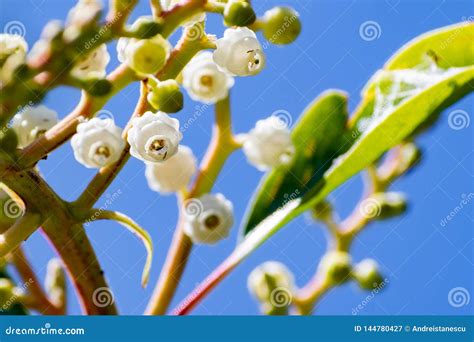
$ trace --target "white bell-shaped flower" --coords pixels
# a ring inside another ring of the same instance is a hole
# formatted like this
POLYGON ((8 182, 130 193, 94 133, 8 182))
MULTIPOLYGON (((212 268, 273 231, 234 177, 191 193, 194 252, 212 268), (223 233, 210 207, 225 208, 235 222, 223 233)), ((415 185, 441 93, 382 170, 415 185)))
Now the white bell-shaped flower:
POLYGON ((198 198, 194 198, 185 202, 184 207, 185 220, 184 231, 191 239, 194 243, 205 244, 213 244, 227 237, 234 222, 233 215, 233 204, 221 194, 211 195, 213 194, 206 194, 198 198))
POLYGON ((227 72, 233 75, 243 76, 256 75, 265 67, 265 55, 261 46, 254 32, 246 27, 239 27, 237 28, 230 28, 225 30, 224 37, 217 40, 216 45, 217 47, 213 54, 214 60, 218 66, 227 72))
POLYGON ((196 158, 190 148, 186 146, 180 145, 176 154, 164 162, 162 163, 146 163, 146 169, 145 174, 149 187, 153 190, 164 194, 178 191, 186 187, 197 168, 197 163, 196 158))
POLYGON ((80 163, 88 168, 100 168, 110 165, 118 160, 125 146, 125 142, 122 136, 122 129, 114 124, 113 119, 106 119, 94 118, 90 120, 82 123, 77 126, 77 133, 71 138, 71 143, 74 153, 75 159, 80 163))
POLYGON ((93 77, 96 78, 103 78, 106 74, 106 67, 110 60, 110 56, 108 52, 105 44, 102 44, 93 51, 84 56, 75 66, 71 71, 72 75, 78 78, 84 79, 93 77))
POLYGON ((0 70, 0 81, 2 85, 11 81, 15 69, 25 62, 26 58, 26 54, 28 46, 25 40, 22 36, 10 34, 0 34, 0 60, 2 63, 0 70))
POLYGON ((261 302, 266 302, 273 301, 277 298, 271 298, 277 294, 274 289, 278 289, 286 290, 289 294, 295 288, 293 275, 284 264, 276 261, 267 261, 254 269, 249 275, 247 281, 247 286, 250 292, 261 302))
POLYGON ((206 51, 200 53, 189 62, 182 72, 183 80, 183 85, 192 99, 206 103, 214 103, 226 97, 230 89, 234 84, 234 80, 232 76, 220 70, 213 60, 211 52, 206 51))
POLYGON ((144 161, 153 162, 160 162, 166 160, 171 157, 177 152, 179 143, 183 137, 179 129, 179 121, 162 112, 153 113, 149 111, 142 116, 132 120, 132 126, 128 132, 127 139, 130 145, 130 151, 131 155, 144 161))
MULTIPOLYGON (((192 16, 184 22, 181 24, 185 26, 190 26, 194 24, 205 20, 206 19, 206 15, 203 11, 203 13, 199 13, 192 16)), ((161 4, 163 9, 167 11, 171 10, 174 6, 178 5, 184 1, 182 0, 161 0, 161 4)))
POLYGON ((69 11, 66 22, 66 28, 64 34, 65 39, 70 41, 74 39, 79 35, 82 28, 86 26, 91 24, 95 18, 99 15, 102 8, 102 1, 98 0, 79 0, 75 6, 69 11))
POLYGON ((288 163, 291 159, 295 150, 291 137, 291 133, 285 122, 284 122, 276 116, 270 116, 269 118, 257 121, 256 126, 247 134, 243 136, 243 150, 250 164, 254 165, 259 170, 264 171, 280 165, 288 163))
POLYGON ((168 40, 165 39, 159 34, 149 39, 119 38, 117 45, 117 58, 120 62, 125 63, 136 72, 143 75, 154 74, 160 70, 165 64, 170 55, 172 47, 168 40))
POLYGON ((32 107, 27 107, 13 117, 11 125, 12 129, 16 132, 18 139, 18 147, 23 148, 27 146, 53 126, 58 122, 57 112, 50 109, 43 105, 32 107))

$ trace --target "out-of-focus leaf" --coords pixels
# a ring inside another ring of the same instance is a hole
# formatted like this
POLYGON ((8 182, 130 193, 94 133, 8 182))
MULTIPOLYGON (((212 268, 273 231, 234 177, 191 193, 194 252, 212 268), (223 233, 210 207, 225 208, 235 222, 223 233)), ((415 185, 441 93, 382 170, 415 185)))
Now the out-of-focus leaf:
POLYGON ((266 217, 289 201, 303 196, 317 185, 323 176, 325 171, 330 167, 332 160, 346 150, 349 142, 343 138, 347 117, 347 97, 343 92, 333 90, 322 93, 303 113, 301 118, 292 131, 292 137, 295 147, 295 154, 291 163, 274 169, 263 178, 260 185, 248 210, 246 222, 243 226, 243 236, 247 235, 250 231, 266 217))

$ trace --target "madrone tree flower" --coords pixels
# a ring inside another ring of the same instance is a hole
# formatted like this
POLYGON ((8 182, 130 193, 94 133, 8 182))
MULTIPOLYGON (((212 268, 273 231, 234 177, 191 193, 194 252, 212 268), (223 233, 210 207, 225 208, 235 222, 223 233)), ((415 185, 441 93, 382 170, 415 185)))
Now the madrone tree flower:
POLYGON ((103 78, 106 73, 106 68, 110 60, 110 56, 107 50, 107 46, 103 44, 98 47, 98 48, 84 56, 75 66, 72 70, 72 75, 76 77, 81 79, 96 78, 103 78))
POLYGON ((176 154, 164 162, 160 163, 153 163, 147 162, 145 174, 149 187, 153 190, 164 194, 176 192, 186 187, 197 168, 197 163, 196 158, 190 148, 186 146, 180 145, 176 154))
POLYGON ((30 144, 58 122, 58 117, 57 112, 43 105, 38 105, 40 106, 28 107, 15 115, 12 121, 12 128, 18 136, 18 147, 23 148, 30 144))
POLYGON ((271 116, 266 119, 257 121, 255 127, 247 134, 242 135, 241 139, 243 143, 243 151, 247 158, 250 164, 254 165, 259 170, 264 171, 289 162, 294 153, 294 146, 291 137, 290 131, 285 122, 276 116, 271 116))
POLYGON ((179 129, 179 120, 170 117, 166 114, 161 112, 153 113, 149 111, 142 116, 133 119, 131 123, 132 126, 128 133, 127 138, 130 148, 131 155, 144 161, 153 162, 160 162, 169 159, 177 152, 179 143, 183 137, 179 129))
POLYGON ((227 237, 234 222, 233 213, 233 204, 221 194, 206 194, 198 198, 193 198, 184 203, 185 219, 184 231, 194 243, 203 244, 213 244, 227 237))
POLYGON ((28 46, 24 38, 18 35, 10 34, 0 34, 0 60, 2 64, 0 70, 0 80, 1 84, 4 84, 10 82, 15 71, 21 64, 25 63, 28 46))
POLYGON ((217 47, 213 54, 213 58, 217 65, 223 70, 233 75, 242 76, 246 76, 255 75, 261 72, 265 65, 265 55, 261 46, 254 32, 246 27, 239 27, 237 28, 230 28, 225 30, 223 38, 218 39, 216 42, 217 47))
POLYGON ((72 137, 71 142, 75 158, 81 164, 88 168, 100 168, 110 165, 118 160, 126 143, 122 137, 122 129, 114 124, 113 119, 106 119, 94 118, 77 126, 77 133, 72 137))
POLYGON ((234 80, 232 76, 225 72, 221 71, 213 60, 212 53, 207 51, 200 53, 189 62, 182 72, 183 78, 183 85, 192 99, 206 103, 214 103, 224 98, 228 95, 229 90, 234 84, 234 80))

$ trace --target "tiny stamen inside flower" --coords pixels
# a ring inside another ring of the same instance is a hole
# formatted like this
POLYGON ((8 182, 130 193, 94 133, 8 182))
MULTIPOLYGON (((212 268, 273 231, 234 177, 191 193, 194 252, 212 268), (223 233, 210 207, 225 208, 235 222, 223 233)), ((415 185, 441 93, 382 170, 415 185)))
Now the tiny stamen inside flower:
POLYGON ((154 140, 150 145, 150 149, 151 151, 155 151, 157 152, 161 150, 165 145, 165 141, 161 139, 156 139, 158 140, 154 140))
POLYGON ((156 155, 161 156, 163 160, 166 159, 168 152, 168 144, 167 140, 161 137, 152 137, 146 145, 146 150, 150 153, 156 156, 156 155))
POLYGON ((207 75, 204 75, 200 77, 200 83, 205 87, 209 88, 213 86, 213 78, 211 76, 207 75))
POLYGON ((105 146, 100 146, 100 147, 96 149, 96 155, 101 156, 107 158, 109 158, 111 154, 109 148, 105 146))
POLYGON ((254 72, 260 70, 263 66, 263 55, 260 50, 256 49, 258 50, 248 50, 247 53, 249 54, 248 59, 248 70, 254 72))
POLYGON ((212 230, 216 228, 220 225, 220 218, 216 215, 212 214, 212 215, 207 216, 204 221, 204 224, 206 228, 212 230))

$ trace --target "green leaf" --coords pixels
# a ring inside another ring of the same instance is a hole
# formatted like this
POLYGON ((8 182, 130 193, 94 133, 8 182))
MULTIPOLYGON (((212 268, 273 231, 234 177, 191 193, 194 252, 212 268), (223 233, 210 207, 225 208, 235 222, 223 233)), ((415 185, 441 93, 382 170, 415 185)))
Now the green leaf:
MULTIPOLYGON (((347 152, 338 158, 320 180, 302 197, 289 201, 282 207, 260 222, 238 247, 230 258, 235 262, 239 261, 249 254, 288 222, 321 201, 337 187, 373 163, 391 148, 401 143, 408 137, 425 121, 474 90, 474 66, 450 68, 446 70, 434 69, 434 76, 430 74, 432 68, 428 65, 428 69, 415 70, 415 76, 421 76, 425 73, 434 77, 432 83, 429 78, 427 84, 413 90, 408 82, 402 83, 399 90, 402 94, 408 88, 410 96, 399 96, 398 102, 392 104, 375 116, 374 112, 377 106, 377 91, 393 91, 395 81, 382 78, 373 78, 366 89, 364 98, 355 113, 356 119, 351 121, 352 130, 346 132, 345 141, 352 139, 353 144, 347 152), (362 118, 373 120, 365 130, 359 130, 356 126, 362 118)), ((458 25, 426 34, 410 43, 390 60, 388 67, 403 66, 417 66, 417 62, 424 61, 432 46, 422 41, 425 39, 436 47, 443 41, 450 41, 444 46, 445 52, 444 57, 458 66, 463 63, 474 62, 471 57, 465 58, 453 57, 457 54, 472 55, 472 45, 464 44, 464 36, 468 34, 472 36, 472 26, 458 25), (453 51, 453 49, 468 49, 464 50, 453 51)), ((404 80, 404 73, 408 71, 408 76, 413 76, 412 70, 388 70, 388 76, 404 80)))
POLYGON ((322 93, 303 113, 301 118, 292 131, 292 137, 295 148, 295 155, 290 165, 283 165, 271 171, 263 179, 254 197, 253 202, 249 208, 246 222, 243 226, 243 236, 247 235, 253 228, 265 218, 291 200, 303 196, 315 187, 322 178, 326 170, 330 167, 332 160, 342 153, 349 145, 347 140, 342 139, 347 119, 347 97, 345 93, 333 90, 322 93))

